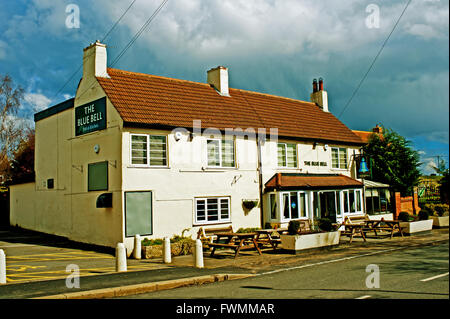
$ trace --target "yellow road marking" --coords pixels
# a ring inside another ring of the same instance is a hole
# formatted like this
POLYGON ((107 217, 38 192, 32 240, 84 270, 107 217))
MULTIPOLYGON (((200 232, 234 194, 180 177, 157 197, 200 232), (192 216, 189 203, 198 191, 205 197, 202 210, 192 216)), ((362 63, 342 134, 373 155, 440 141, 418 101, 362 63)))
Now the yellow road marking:
POLYGON ((47 266, 41 266, 23 265, 11 265, 13 266, 8 266, 7 265, 6 270, 11 271, 18 271, 18 272, 22 271, 26 271, 28 269, 44 268, 47 266), (16 269, 12 268, 14 267, 19 267, 16 269))
MULTIPOLYGON (((66 278, 69 273, 64 270, 56 270, 54 271, 39 271, 11 274, 12 273, 7 274, 7 281, 14 282, 30 281, 35 280, 51 279, 66 278), (16 279, 21 278, 23 279, 16 279)), ((80 276, 95 275, 95 272, 111 273, 115 273, 115 266, 110 267, 94 268, 90 268, 80 269, 80 276)), ((152 265, 130 265, 127 269, 138 270, 144 270, 153 268, 152 265)), ((16 269, 11 271, 17 271, 16 269)))

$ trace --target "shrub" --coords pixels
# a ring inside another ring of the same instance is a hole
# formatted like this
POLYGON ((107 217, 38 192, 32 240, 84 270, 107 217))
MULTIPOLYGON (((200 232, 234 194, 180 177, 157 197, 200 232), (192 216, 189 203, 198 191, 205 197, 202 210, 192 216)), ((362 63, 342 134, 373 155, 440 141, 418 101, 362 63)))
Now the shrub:
POLYGON ((292 220, 289 222, 288 229, 288 233, 291 235, 295 235, 299 233, 300 227, 300 221, 296 220, 292 220))
POLYGON ((428 220, 429 216, 429 214, 427 210, 421 210, 418 215, 419 220, 428 220))
POLYGON ((445 204, 436 204, 434 208, 438 216, 441 217, 445 214, 444 213, 449 211, 449 205, 445 204))
POLYGON ((330 219, 326 218, 322 218, 318 220, 318 226, 320 230, 328 232, 333 230, 334 226, 333 228, 332 221, 330 219))
POLYGON ((407 212, 400 212, 398 216, 398 220, 405 222, 408 222, 409 220, 409 213, 407 212))
POLYGON ((152 239, 152 240, 145 238, 141 243, 142 246, 147 246, 162 245, 163 243, 163 239, 152 239))
POLYGON ((428 214, 428 216, 434 215, 433 214, 435 209, 435 205, 426 205, 420 210, 419 215, 419 220, 420 218, 420 212, 424 211, 423 212, 428 214))

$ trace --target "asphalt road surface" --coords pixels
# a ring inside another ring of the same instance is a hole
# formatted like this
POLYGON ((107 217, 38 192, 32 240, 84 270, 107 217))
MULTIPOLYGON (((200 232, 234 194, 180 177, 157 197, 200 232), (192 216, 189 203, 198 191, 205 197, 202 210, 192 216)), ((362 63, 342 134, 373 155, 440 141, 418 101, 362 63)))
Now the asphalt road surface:
POLYGON ((448 242, 433 246, 428 246, 384 253, 376 255, 297 266, 293 265, 289 268, 268 272, 246 279, 230 281, 200 286, 195 286, 131 296, 125 298, 157 298, 172 299, 201 298, 276 299, 445 299, 449 299, 449 247, 448 242))

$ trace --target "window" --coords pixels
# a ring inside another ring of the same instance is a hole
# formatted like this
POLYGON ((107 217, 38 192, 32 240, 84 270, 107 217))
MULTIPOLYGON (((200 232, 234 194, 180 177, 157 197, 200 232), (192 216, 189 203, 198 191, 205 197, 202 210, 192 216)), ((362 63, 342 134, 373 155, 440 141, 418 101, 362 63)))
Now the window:
POLYGON ((278 160, 278 166, 281 167, 297 167, 297 152, 296 148, 297 148, 296 144, 280 143, 278 143, 278 148, 277 152, 278 160))
POLYGON ((230 222, 230 198, 226 197, 219 197, 217 198, 197 198, 195 201, 195 224, 203 224, 225 222, 230 222))
POLYGON ((88 191, 108 190, 108 161, 103 162, 88 164, 88 191))
POLYGON ((270 194, 270 203, 271 219, 276 219, 277 211, 276 194, 270 194))
POLYGON ((391 209, 390 204, 390 194, 388 189, 380 188, 367 188, 365 193, 366 199, 366 209, 368 214, 389 213, 391 209))
POLYGON ((234 145, 234 139, 207 139, 207 148, 208 166, 223 167, 235 167, 235 159, 234 152, 235 154, 234 145))
POLYGON ((286 220, 294 219, 298 219, 302 217, 307 217, 307 196, 305 192, 291 192, 282 194, 283 204, 283 219, 286 220))
POLYGON ((150 166, 167 166, 167 140, 166 136, 148 135, 143 135, 131 134, 131 165, 150 166))
POLYGON ((347 149, 345 148, 332 148, 332 168, 346 169, 348 168, 347 159, 347 149))
POLYGON ((142 235, 151 235, 153 230, 152 221, 152 191, 144 191, 142 192, 125 192, 125 223, 126 237, 131 237, 137 234, 142 235))
POLYGON ((361 198, 362 190, 344 190, 346 191, 342 191, 343 197, 344 208, 344 212, 349 213, 353 213, 362 212, 362 200, 361 198))

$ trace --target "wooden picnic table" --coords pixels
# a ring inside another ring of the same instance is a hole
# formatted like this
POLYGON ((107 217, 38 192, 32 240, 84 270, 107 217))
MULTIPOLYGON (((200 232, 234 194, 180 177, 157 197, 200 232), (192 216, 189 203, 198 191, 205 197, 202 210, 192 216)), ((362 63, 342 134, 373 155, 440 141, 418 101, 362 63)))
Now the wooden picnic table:
POLYGON ((404 235, 400 226, 400 221, 398 220, 386 220, 382 219, 380 220, 369 220, 365 221, 366 227, 365 231, 374 231, 376 237, 377 235, 378 237, 377 231, 381 231, 385 230, 389 232, 390 236, 391 240, 395 232, 399 232, 403 238, 404 235))
POLYGON ((212 247, 211 255, 209 256, 214 256, 215 251, 217 247, 231 248, 235 250, 235 258, 238 256, 241 249, 252 248, 256 249, 260 255, 263 255, 261 251, 256 240, 257 232, 247 233, 220 232, 214 234, 216 237, 215 241, 209 244, 210 247, 212 247))
POLYGON ((353 238, 356 234, 360 234, 364 241, 366 242, 366 239, 364 231, 365 231, 366 225, 364 224, 349 224, 343 223, 345 224, 340 225, 345 227, 345 230, 341 232, 341 235, 345 235, 350 237, 350 239, 349 243, 351 243, 353 239, 353 238))
POLYGON ((266 244, 270 244, 274 250, 275 250, 280 243, 281 243, 281 239, 277 236, 272 236, 275 234, 281 235, 282 233, 287 232, 287 228, 280 228, 278 229, 266 229, 256 230, 257 235, 256 238, 256 242, 259 243, 266 244))

